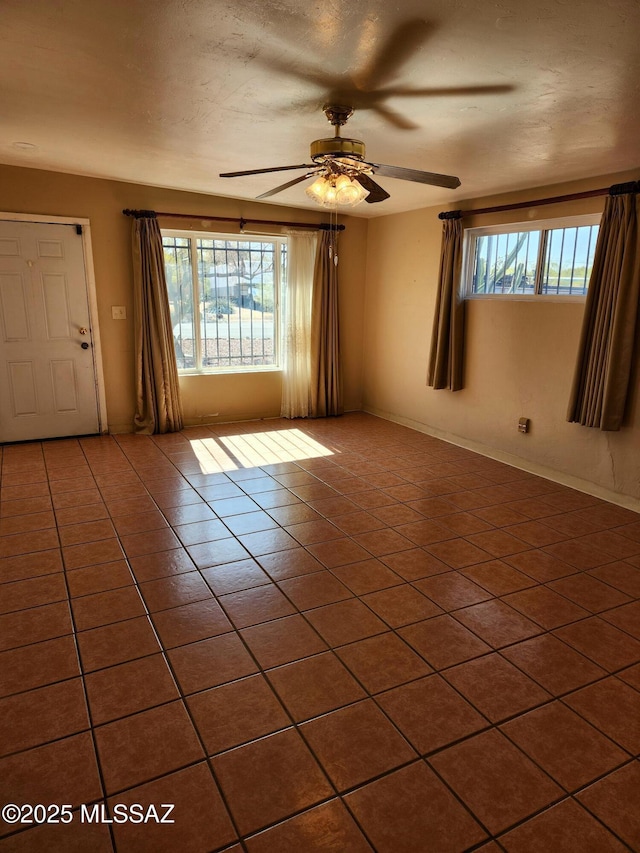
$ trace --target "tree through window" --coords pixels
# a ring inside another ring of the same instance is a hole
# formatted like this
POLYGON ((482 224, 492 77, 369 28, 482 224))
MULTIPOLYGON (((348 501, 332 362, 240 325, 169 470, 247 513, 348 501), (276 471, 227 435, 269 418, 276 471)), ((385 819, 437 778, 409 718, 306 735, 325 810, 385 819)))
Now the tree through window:
POLYGON ((282 238, 256 238, 249 240, 230 239, 228 235, 198 234, 163 231, 163 242, 167 285, 178 368, 187 371, 218 371, 251 370, 277 367, 279 363, 280 326, 278 312, 280 288, 286 269, 286 240, 282 238))
POLYGON ((599 216, 591 216, 559 221, 529 223, 520 225, 468 229, 465 234, 467 258, 466 293, 471 296, 502 295, 531 295, 582 296, 586 295, 595 253, 599 216))

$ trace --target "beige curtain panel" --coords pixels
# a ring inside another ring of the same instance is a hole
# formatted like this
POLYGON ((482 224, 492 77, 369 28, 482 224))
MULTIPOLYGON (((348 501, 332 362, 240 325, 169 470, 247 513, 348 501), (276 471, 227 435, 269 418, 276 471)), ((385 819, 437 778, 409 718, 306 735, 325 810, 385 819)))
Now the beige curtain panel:
POLYGON ((161 433, 177 431, 184 427, 172 328, 166 283, 161 232, 154 214, 133 220, 134 306, 136 382, 136 408, 134 420, 134 432, 144 434, 161 433))
POLYGON ((633 358, 640 300, 640 232, 638 226, 638 184, 631 184, 637 191, 618 194, 626 186, 612 187, 612 194, 606 199, 587 296, 577 363, 572 388, 567 420, 587 426, 609 431, 619 430, 624 417, 633 358))
POLYGON ((323 232, 319 240, 315 263, 312 304, 311 335, 311 377, 310 388, 312 417, 319 417, 339 415, 343 413, 342 386, 339 345, 338 290, 337 268, 334 262, 335 254, 333 250, 335 235, 329 232, 323 232))
POLYGON ((461 390, 463 386, 464 334, 464 302, 460 289, 463 230, 459 213, 455 218, 445 218, 443 222, 439 283, 433 326, 429 360, 427 384, 435 389, 461 390))
POLYGON ((287 264, 287 274, 281 302, 283 309, 283 340, 281 416, 289 418, 308 417, 310 413, 311 347, 311 325, 313 282, 317 244, 317 234, 308 232, 289 232, 288 237, 287 264))

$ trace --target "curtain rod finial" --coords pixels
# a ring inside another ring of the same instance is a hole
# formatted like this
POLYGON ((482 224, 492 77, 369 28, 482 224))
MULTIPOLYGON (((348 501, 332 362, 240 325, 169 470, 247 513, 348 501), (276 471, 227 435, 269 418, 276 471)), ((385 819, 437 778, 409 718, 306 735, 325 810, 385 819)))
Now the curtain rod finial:
POLYGON ((629 182, 613 185, 609 188, 609 194, 613 196, 636 193, 640 192, 640 181, 633 181, 629 182))
POLYGON ((143 210, 129 209, 125 209, 121 212, 126 216, 133 217, 137 219, 142 218, 156 218, 156 212, 152 210, 143 210))

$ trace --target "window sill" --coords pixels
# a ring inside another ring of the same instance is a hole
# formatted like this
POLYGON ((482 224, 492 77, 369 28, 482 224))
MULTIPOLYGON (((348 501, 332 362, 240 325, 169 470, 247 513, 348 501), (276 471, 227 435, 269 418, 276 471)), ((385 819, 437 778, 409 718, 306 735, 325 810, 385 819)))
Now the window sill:
POLYGON ((498 301, 531 302, 541 304, 548 303, 584 304, 586 301, 586 295, 573 296, 559 295, 552 294, 548 295, 539 294, 535 295, 525 294, 466 294, 463 299, 471 301, 498 301))
POLYGON ((199 370, 192 369, 178 370, 179 377, 208 376, 218 376, 241 375, 249 374, 253 375, 267 373, 281 373, 284 369, 279 366, 266 366, 264 367, 250 367, 242 369, 234 368, 209 370, 205 369, 199 370))

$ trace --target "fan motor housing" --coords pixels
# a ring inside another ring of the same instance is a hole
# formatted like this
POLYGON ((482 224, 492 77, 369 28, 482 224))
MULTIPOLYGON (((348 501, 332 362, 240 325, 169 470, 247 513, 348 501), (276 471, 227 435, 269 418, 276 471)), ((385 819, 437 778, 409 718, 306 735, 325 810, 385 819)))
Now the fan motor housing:
POLYGON ((310 150, 311 159, 315 162, 320 161, 326 157, 347 157, 362 161, 365 157, 365 146, 363 142, 359 140, 336 136, 317 140, 311 143, 310 150))

